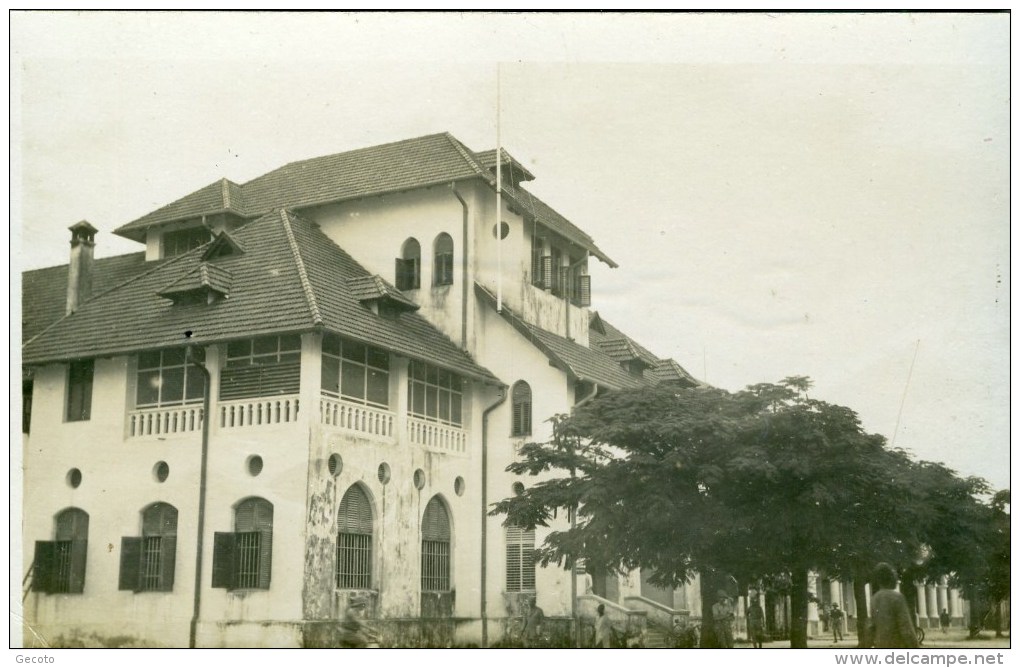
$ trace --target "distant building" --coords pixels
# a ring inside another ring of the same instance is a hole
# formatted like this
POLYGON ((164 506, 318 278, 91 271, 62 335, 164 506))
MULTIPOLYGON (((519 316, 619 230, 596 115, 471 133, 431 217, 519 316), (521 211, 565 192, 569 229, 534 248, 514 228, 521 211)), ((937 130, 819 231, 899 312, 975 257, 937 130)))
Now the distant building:
MULTIPOLYGON (((367 597, 371 615, 393 645, 495 643, 504 636, 525 597, 536 596, 553 628, 568 634, 573 609, 572 574, 558 567, 536 568, 530 555, 548 530, 522 531, 485 515, 490 504, 533 482, 505 472, 523 442, 549 438, 546 419, 604 391, 668 381, 697 383, 676 361, 658 358, 593 312, 588 263, 593 259, 616 266, 588 235, 520 185, 534 176, 504 151, 501 164, 503 209, 496 223, 496 151, 474 152, 447 133, 287 164, 242 186, 222 179, 114 231, 145 246, 145 251, 106 259, 93 258, 96 229, 84 221, 72 227, 70 263, 23 274, 25 644, 57 646, 288 647, 333 645, 350 596, 367 597)), ((614 614, 640 617, 695 608, 685 591, 659 592, 636 572, 630 580, 599 577, 577 592, 582 615, 597 594, 619 605, 614 614)))

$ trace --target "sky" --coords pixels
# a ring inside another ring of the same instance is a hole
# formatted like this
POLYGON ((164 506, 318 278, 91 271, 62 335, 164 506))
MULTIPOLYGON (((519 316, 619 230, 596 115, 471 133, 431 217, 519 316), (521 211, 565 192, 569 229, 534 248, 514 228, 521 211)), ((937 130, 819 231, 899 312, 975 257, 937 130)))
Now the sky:
POLYGON ((503 146, 537 176, 529 188, 587 232, 620 268, 592 263, 593 309, 661 357, 672 357, 698 378, 730 390, 801 374, 814 380, 813 397, 854 408, 865 427, 923 459, 943 462, 963 475, 981 475, 997 489, 1009 487, 1009 16, 1005 14, 470 14, 28 13, 12 14, 12 282, 17 296, 17 271, 67 262, 69 225, 85 218, 98 228, 97 257, 141 250, 141 246, 110 234, 113 229, 220 178, 242 183, 288 162, 447 130, 476 151, 495 147, 497 75, 500 83, 500 130, 503 146))

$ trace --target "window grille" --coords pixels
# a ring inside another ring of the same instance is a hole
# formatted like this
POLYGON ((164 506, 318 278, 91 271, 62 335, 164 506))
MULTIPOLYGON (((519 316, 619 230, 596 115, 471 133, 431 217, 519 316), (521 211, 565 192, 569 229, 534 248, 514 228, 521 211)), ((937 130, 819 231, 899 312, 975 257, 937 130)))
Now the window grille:
POLYGON ((73 361, 69 364, 68 379, 67 407, 66 416, 67 421, 86 421, 90 419, 94 368, 94 359, 73 361))
POLYGON ((535 591, 535 575, 534 554, 535 534, 534 530, 527 530, 514 526, 508 526, 506 530, 506 592, 535 591))
POLYGON ((449 234, 445 233, 441 233, 436 239, 434 247, 434 254, 435 258, 434 267, 434 278, 433 282, 434 286, 451 285, 453 282, 453 241, 449 234))
POLYGON ((204 377, 198 368, 187 361, 185 348, 180 347, 142 353, 138 357, 136 392, 136 407, 157 407, 179 405, 203 401, 204 393, 204 377))
POLYGON ((237 534, 237 555, 238 560, 237 573, 237 589, 252 589, 258 587, 260 578, 260 544, 261 534, 257 532, 245 532, 237 534))
POLYGON ((212 587, 231 589, 268 589, 271 581, 272 561, 273 505, 261 498, 250 498, 240 503, 235 510, 235 533, 215 532, 214 537, 212 587))
POLYGON ((341 398, 351 402, 389 408, 389 353, 384 350, 368 345, 341 338, 331 334, 326 334, 323 339, 321 362, 321 390, 324 395, 341 398))
POLYGON ((67 593, 71 591, 72 557, 72 541, 56 541, 56 575, 53 593, 67 593))
POLYGON ((168 504, 159 502, 147 507, 142 514, 142 537, 122 537, 119 586, 119 590, 140 591, 173 591, 176 554, 177 509, 168 504))
POLYGON ((438 497, 433 497, 426 507, 422 522, 421 561, 421 591, 426 592, 444 592, 450 590, 450 525, 447 510, 438 497))
POLYGON ((408 413, 414 417, 456 426, 462 426, 462 405, 463 397, 462 390, 463 380, 458 376, 448 371, 422 362, 412 361, 409 371, 408 382, 408 413))
POLYGON ((352 486, 345 494, 341 502, 337 519, 336 573, 336 587, 344 589, 366 589, 371 587, 373 523, 370 503, 363 490, 357 486, 352 486))
POLYGON ((220 400, 243 399, 284 394, 296 394, 300 387, 300 360, 301 342, 300 335, 291 335, 263 337, 232 342, 228 344, 225 366, 220 373, 220 400))
POLYGON ((512 392, 512 436, 523 436, 531 434, 532 426, 532 395, 530 385, 524 381, 518 381, 514 386, 512 392))
POLYGON ((36 541, 35 548, 32 590, 47 593, 82 593, 84 589, 89 518, 87 513, 77 508, 68 508, 56 516, 55 541, 36 541))

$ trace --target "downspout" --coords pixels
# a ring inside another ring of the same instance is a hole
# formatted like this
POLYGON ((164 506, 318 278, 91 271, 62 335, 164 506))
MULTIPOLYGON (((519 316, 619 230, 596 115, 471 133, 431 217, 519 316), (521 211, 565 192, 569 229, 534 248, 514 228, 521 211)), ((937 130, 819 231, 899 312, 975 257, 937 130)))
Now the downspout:
MULTIPOLYGON (((571 572, 571 610, 574 627, 575 637, 575 646, 580 647, 580 628, 577 610, 577 587, 576 572, 572 565, 571 572)), ((593 383, 593 387, 591 393, 575 403, 574 410, 581 407, 595 398, 598 392, 599 387, 597 383, 593 383)), ((577 509, 576 507, 571 510, 570 518, 571 532, 576 528, 576 515, 577 509)), ((574 470, 571 470, 571 477, 575 476, 574 470)))
POLYGON ((192 355, 194 348, 189 345, 185 351, 191 363, 202 372, 204 385, 200 479, 197 526, 197 540, 193 614, 190 625, 189 648, 196 648, 197 628, 201 606, 204 522, 207 482, 207 471, 209 440, 211 377, 208 370, 204 364, 195 359, 192 355))
POLYGON ((450 187, 451 191, 461 204, 463 211, 462 259, 462 315, 461 338, 461 348, 466 351, 468 348, 468 326, 467 322, 468 316, 468 285, 469 281, 468 270, 468 261, 469 211, 468 206, 466 202, 457 190, 454 182, 450 182, 450 187))
POLYGON ((480 596, 482 631, 481 648, 488 648, 487 584, 487 524, 488 520, 487 509, 487 485, 488 477, 487 473, 488 419, 490 413, 504 403, 507 397, 507 386, 503 385, 499 387, 499 396, 495 402, 484 410, 482 416, 482 443, 481 464, 482 468, 481 483, 481 531, 480 596))

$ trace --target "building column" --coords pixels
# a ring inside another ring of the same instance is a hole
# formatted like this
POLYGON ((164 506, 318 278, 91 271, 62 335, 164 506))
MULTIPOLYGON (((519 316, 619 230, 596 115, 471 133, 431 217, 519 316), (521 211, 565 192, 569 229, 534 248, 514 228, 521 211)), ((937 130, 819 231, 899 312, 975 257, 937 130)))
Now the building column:
POLYGON ((943 576, 937 588, 938 610, 940 616, 943 609, 948 611, 949 607, 948 600, 948 589, 947 578, 943 576))
POLYGON ((959 590, 955 588, 951 588, 949 591, 949 609, 951 617, 954 620, 962 619, 963 615, 959 590))
POLYGON ((938 618, 940 610, 937 600, 936 591, 936 585, 926 585, 927 601, 927 605, 929 620, 934 620, 929 622, 929 627, 934 628, 938 626, 938 618))
POLYGON ((920 619, 926 619, 928 615, 927 610, 927 601, 926 586, 922 584, 917 584, 916 587, 917 609, 917 614, 920 619))
POLYGON ((817 603, 811 601, 812 596, 817 597, 819 577, 813 573, 809 573, 807 579, 807 586, 809 598, 807 619, 808 623, 808 627, 807 632, 809 636, 820 634, 820 626, 817 603))

